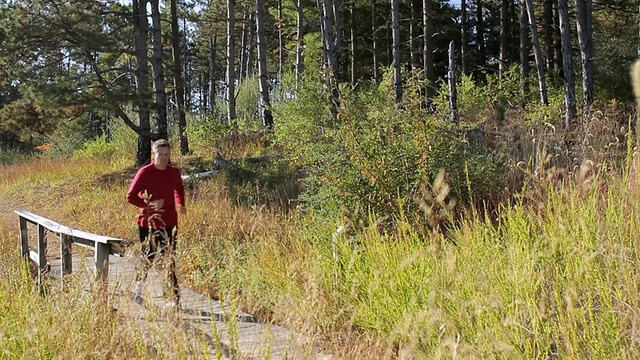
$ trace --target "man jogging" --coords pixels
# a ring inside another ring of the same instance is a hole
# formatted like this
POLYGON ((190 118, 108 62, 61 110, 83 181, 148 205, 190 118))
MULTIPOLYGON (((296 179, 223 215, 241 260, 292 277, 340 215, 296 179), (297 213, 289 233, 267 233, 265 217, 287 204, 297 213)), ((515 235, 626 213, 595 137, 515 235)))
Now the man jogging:
POLYGON ((168 263, 166 271, 167 280, 171 293, 168 297, 167 306, 178 308, 179 304, 179 288, 176 275, 176 266, 174 254, 176 243, 178 216, 177 211, 185 215, 185 193, 180 171, 169 163, 171 146, 167 140, 161 139, 154 142, 152 146, 152 152, 153 162, 139 169, 132 182, 126 196, 128 203, 137 206, 139 210, 138 220, 139 238, 142 244, 144 258, 142 269, 135 275, 138 282, 145 280, 152 264, 156 258, 166 254, 168 263))

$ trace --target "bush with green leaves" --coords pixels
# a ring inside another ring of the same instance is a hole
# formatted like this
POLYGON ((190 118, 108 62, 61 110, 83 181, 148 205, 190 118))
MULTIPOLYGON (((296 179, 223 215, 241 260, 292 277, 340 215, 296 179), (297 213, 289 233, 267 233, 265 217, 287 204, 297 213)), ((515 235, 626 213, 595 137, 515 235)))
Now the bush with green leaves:
POLYGON ((76 149, 72 153, 73 158, 109 157, 130 158, 135 155, 137 147, 137 134, 123 123, 119 120, 113 120, 109 122, 108 133, 102 135, 90 140, 86 140, 76 149))
MULTIPOLYGON (((289 148, 292 159, 300 162, 308 172, 306 192, 302 197, 308 207, 335 214, 342 208, 352 212, 359 207, 365 210, 362 214, 374 213, 380 217, 420 216, 426 193, 434 192, 431 185, 442 169, 450 190, 446 196, 464 201, 491 197, 501 191, 505 160, 500 149, 491 149, 483 141, 468 141, 468 133, 481 132, 477 125, 456 126, 445 117, 427 113, 419 104, 408 101, 399 106, 388 99, 392 89, 390 81, 383 81, 380 86, 370 88, 356 95, 343 94, 341 112, 335 121, 330 115, 329 104, 324 98, 307 90, 301 91, 296 99, 280 107, 279 124, 276 128, 277 142, 289 148)), ((419 93, 419 88, 408 88, 405 93, 419 93)))
POLYGON ((238 88, 238 93, 236 103, 236 110, 238 119, 242 120, 259 122, 260 118, 259 107, 260 96, 258 84, 259 78, 255 75, 243 79, 238 88))

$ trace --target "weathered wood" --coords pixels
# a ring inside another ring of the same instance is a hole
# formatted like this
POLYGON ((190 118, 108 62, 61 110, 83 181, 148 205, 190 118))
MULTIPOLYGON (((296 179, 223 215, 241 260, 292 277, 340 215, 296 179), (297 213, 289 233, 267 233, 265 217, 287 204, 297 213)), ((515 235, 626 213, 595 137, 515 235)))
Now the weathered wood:
POLYGON ((64 278, 64 275, 71 274, 72 270, 72 260, 71 247, 72 239, 69 235, 61 234, 60 237, 61 264, 61 277, 64 278))
POLYGON ((21 246, 21 254, 24 258, 25 257, 29 255, 28 239, 27 230, 27 220, 20 216, 19 221, 20 236, 21 246))
POLYGON ((78 239, 84 239, 93 242, 104 243, 106 244, 110 242, 121 242, 121 239, 104 236, 91 233, 71 228, 60 224, 47 218, 25 211, 20 211, 16 210, 15 213, 30 222, 35 224, 40 225, 57 234, 64 234, 72 236, 74 238, 74 242, 78 239))
POLYGON ((45 238, 45 229, 43 225, 38 224, 37 228, 38 232, 38 263, 37 261, 38 267, 38 281, 37 279, 38 288, 41 289, 43 284, 44 276, 44 270, 47 264, 46 261, 46 248, 47 244, 45 238))
POLYGON ((44 273, 48 271, 49 266, 46 260, 46 251, 45 228, 60 236, 61 267, 60 272, 61 278, 72 272, 72 263, 71 244, 73 243, 90 248, 94 250, 94 267, 96 277, 104 281, 108 278, 109 255, 123 256, 124 251, 121 246, 122 240, 105 236, 98 235, 75 229, 62 225, 56 222, 38 215, 25 211, 19 211, 15 211, 19 216, 21 231, 20 236, 23 255, 27 254, 33 261, 37 263, 39 268, 38 275, 38 288, 42 286, 44 273), (29 250, 27 241, 28 237, 27 228, 27 221, 37 225, 38 233, 38 249, 37 253, 29 250))
POLYGON ((95 272, 96 278, 105 281, 108 279, 108 275, 109 245, 102 243, 96 243, 95 251, 94 256, 95 272))
POLYGON ((38 264, 39 260, 39 256, 37 252, 35 251, 29 250, 28 253, 30 260, 34 262, 36 264, 38 264))

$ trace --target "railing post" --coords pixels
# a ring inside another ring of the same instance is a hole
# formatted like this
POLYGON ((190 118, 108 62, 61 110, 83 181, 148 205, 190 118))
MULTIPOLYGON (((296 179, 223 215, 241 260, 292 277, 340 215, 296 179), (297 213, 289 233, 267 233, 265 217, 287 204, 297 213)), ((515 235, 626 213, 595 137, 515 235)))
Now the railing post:
POLYGON ((95 253, 94 257, 95 265, 95 274, 97 278, 103 281, 107 281, 108 279, 109 245, 104 243, 96 242, 95 245, 95 253))
POLYGON ((21 253, 22 257, 27 257, 25 258, 29 259, 28 235, 27 232, 27 223, 26 219, 19 215, 20 242, 21 240, 21 253))
POLYGON ((66 234, 60 234, 60 240, 61 262, 61 273, 62 285, 64 288, 64 275, 71 274, 72 270, 72 263, 71 244, 72 240, 70 236, 66 234))
POLYGON ((44 272, 47 264, 46 257, 46 250, 47 244, 45 238, 45 227, 39 224, 37 225, 38 235, 38 288, 42 291, 42 287, 44 278, 44 272))

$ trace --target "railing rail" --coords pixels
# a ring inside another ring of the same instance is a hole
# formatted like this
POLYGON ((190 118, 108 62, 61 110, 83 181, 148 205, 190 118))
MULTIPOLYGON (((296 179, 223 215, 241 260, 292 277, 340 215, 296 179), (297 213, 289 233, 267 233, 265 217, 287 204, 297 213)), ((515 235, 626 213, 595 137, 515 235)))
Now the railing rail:
POLYGON ((95 234, 67 227, 47 218, 22 210, 13 211, 19 216, 21 251, 22 256, 30 259, 38 265, 38 287, 42 286, 44 274, 48 266, 46 256, 47 243, 45 237, 45 229, 60 237, 60 244, 61 278, 72 272, 72 263, 71 244, 74 243, 94 250, 94 264, 95 274, 97 278, 104 280, 108 278, 109 255, 123 256, 122 239, 114 238, 95 234), (37 226, 37 251, 29 249, 27 226, 28 222, 37 226))

